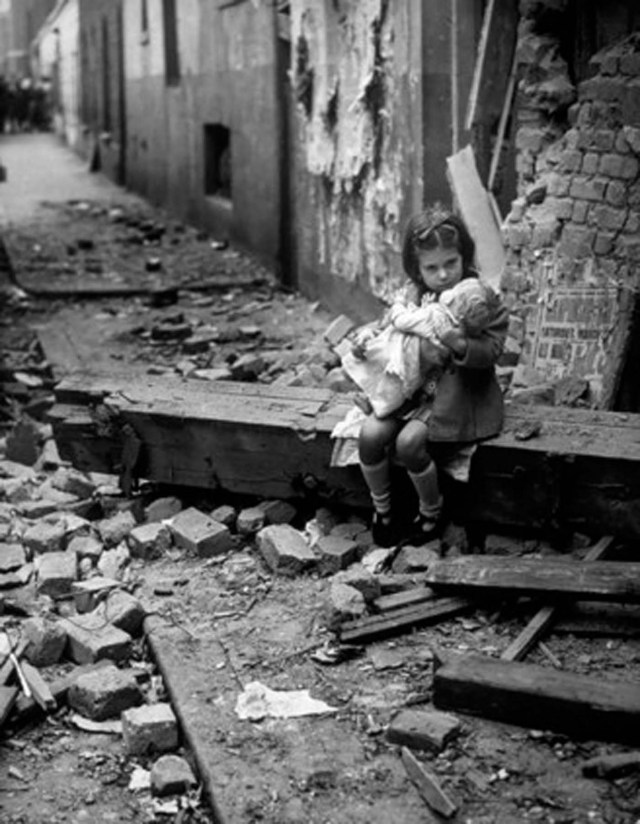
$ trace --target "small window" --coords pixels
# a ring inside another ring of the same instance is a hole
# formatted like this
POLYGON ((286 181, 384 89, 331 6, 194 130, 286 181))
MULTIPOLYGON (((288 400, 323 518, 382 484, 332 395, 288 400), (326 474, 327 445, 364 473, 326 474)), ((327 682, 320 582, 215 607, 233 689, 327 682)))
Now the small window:
POLYGON ((228 128, 220 124, 204 124, 204 176, 205 196, 216 196, 230 199, 232 195, 231 166, 231 134, 228 128))

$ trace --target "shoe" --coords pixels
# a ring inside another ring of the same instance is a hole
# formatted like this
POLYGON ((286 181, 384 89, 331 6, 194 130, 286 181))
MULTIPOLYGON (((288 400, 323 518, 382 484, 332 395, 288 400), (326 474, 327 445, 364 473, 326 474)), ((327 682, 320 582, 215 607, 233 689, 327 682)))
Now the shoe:
POLYGON ((386 548, 393 546, 397 543, 396 529, 390 514, 383 515, 375 511, 374 514, 371 529, 372 533, 373 542, 377 547, 386 548))
POLYGON ((440 513, 434 516, 428 516, 419 512, 412 524, 409 538, 404 542, 420 546, 437 539, 441 537, 443 529, 443 521, 440 513))

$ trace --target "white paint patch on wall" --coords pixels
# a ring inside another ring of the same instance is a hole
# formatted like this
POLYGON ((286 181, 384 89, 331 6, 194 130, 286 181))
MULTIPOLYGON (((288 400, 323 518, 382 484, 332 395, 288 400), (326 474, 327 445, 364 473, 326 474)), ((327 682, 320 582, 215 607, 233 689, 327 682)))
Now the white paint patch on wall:
POLYGON ((392 2, 385 15, 383 0, 365 0, 340 6, 340 16, 329 0, 301 0, 292 3, 293 84, 305 79, 299 75, 306 71, 312 79, 313 91, 308 117, 301 103, 297 109, 301 120, 307 170, 313 175, 324 178, 327 195, 316 216, 317 246, 321 265, 328 267, 335 276, 351 282, 365 278, 372 293, 384 298, 403 281, 399 255, 400 233, 399 223, 404 190, 401 152, 390 149, 393 126, 392 120, 398 72, 407 77, 410 67, 406 58, 398 60, 394 46, 396 21, 408 19, 407 9, 397 10, 392 2), (301 47, 307 58, 299 61, 301 47))

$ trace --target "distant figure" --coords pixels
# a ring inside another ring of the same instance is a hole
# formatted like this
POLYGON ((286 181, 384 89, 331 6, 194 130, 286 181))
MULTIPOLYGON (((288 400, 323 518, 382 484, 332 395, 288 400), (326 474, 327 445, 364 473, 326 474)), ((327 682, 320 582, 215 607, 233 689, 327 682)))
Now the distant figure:
POLYGON ((8 84, 4 76, 0 74, 0 134, 4 134, 6 126, 8 111, 8 103, 9 89, 8 84))

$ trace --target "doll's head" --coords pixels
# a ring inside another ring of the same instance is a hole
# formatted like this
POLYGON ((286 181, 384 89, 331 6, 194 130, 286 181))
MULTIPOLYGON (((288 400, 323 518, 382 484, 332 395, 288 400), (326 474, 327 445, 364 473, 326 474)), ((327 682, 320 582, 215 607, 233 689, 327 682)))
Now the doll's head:
POLYGON ((422 253, 431 253, 426 256, 456 268, 456 281, 465 279, 472 275, 475 251, 475 245, 463 221, 452 213, 437 205, 414 215, 408 222, 405 231, 402 252, 403 267, 407 275, 418 287, 421 291, 440 291, 437 287, 434 274, 433 281, 421 265, 421 258, 426 257, 422 253), (454 258, 458 261, 456 265, 454 258))
POLYGON ((447 309, 455 320, 463 326, 466 333, 473 337, 478 335, 487 325, 495 313, 497 297, 491 288, 487 286, 475 277, 469 277, 459 282, 456 286, 442 292, 439 298, 439 303, 447 309))

